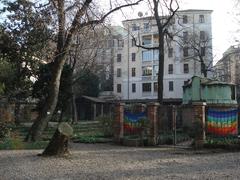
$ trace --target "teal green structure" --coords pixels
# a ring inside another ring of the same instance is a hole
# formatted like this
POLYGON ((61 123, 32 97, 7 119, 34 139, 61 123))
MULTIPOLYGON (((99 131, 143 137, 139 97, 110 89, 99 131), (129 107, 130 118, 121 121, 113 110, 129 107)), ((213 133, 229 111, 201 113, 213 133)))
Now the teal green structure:
POLYGON ((188 83, 183 86, 183 104, 189 104, 192 102, 200 101, 205 102, 208 104, 237 104, 236 95, 236 85, 211 79, 199 77, 197 76, 193 76, 188 82, 188 83))

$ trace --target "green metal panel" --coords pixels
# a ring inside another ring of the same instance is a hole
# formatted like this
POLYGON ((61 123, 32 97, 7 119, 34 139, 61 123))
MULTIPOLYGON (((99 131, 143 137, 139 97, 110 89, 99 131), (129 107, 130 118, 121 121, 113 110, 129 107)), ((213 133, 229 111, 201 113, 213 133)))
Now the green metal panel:
POLYGON ((183 99, 183 103, 186 104, 192 101, 205 101, 212 104, 219 103, 224 104, 228 103, 235 104, 237 103, 236 99, 232 100, 232 91, 231 87, 234 85, 219 82, 219 83, 210 84, 206 83, 201 83, 201 78, 196 76, 192 78, 192 82, 189 86, 185 87, 184 86, 183 99))

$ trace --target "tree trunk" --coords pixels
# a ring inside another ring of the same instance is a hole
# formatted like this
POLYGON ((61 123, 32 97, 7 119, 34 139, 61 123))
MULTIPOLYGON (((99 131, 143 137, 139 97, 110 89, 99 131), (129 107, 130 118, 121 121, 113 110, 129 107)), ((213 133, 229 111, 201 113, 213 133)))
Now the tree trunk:
POLYGON ((164 40, 162 32, 161 35, 159 32, 159 36, 162 36, 160 37, 159 38, 159 61, 158 78, 158 101, 161 105, 163 102, 163 87, 164 71, 164 40))
POLYGON ((207 71, 205 63, 204 64, 203 60, 201 60, 201 73, 205 76, 203 77, 207 77, 207 71))
POLYGON ((38 117, 34 122, 27 135, 25 139, 27 141, 37 141, 41 137, 42 133, 45 129, 47 125, 47 124, 52 117, 57 104, 58 96, 59 92, 60 80, 63 67, 63 66, 65 62, 65 58, 63 57, 60 59, 56 59, 56 60, 53 64, 53 69, 52 78, 49 85, 49 94, 46 100, 46 103, 44 107, 40 113, 38 117))
POLYGON ((159 42, 158 48, 159 52, 159 60, 158 77, 158 101, 161 105, 163 102, 163 87, 164 69, 164 38, 163 25, 162 25, 160 17, 158 11, 158 7, 159 1, 155 0, 153 0, 154 8, 153 7, 154 13, 154 15, 156 22, 158 30, 158 32, 159 38, 158 36, 159 42))
POLYGON ((78 121, 78 117, 76 104, 75 99, 75 94, 73 94, 72 97, 72 123, 76 123, 78 121))
POLYGON ((60 123, 53 137, 48 145, 42 154, 44 156, 63 156, 69 154, 68 145, 69 138, 71 137, 73 133, 73 129, 72 128, 68 123, 64 122, 60 123))
POLYGON ((20 124, 20 108, 21 104, 18 102, 16 102, 15 105, 14 112, 15 120, 15 124, 18 125, 20 124))

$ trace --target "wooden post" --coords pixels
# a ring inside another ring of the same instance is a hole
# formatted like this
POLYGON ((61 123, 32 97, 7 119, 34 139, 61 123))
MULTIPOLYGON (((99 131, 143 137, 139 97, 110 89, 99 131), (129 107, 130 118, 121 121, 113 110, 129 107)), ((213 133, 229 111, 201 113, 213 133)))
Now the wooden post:
POLYGON ((101 106, 101 116, 105 115, 104 114, 104 109, 102 108, 104 108, 102 103, 101 106))
POLYGON ((124 129, 123 125, 124 121, 124 103, 117 103, 115 106, 115 117, 114 121, 115 119, 114 126, 114 138, 116 143, 122 143, 124 134, 124 129))
POLYGON ((148 145, 157 145, 158 131, 158 113, 159 103, 148 103, 147 106, 147 117, 150 122, 149 126, 148 141, 148 145))
POLYGON ((93 106, 94 114, 93 112, 94 116, 93 119, 95 122, 97 114, 97 110, 96 103, 94 103, 93 106))

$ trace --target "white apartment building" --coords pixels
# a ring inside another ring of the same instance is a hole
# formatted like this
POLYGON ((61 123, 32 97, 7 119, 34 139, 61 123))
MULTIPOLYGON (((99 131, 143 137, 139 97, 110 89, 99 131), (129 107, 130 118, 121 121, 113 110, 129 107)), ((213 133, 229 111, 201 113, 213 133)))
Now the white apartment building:
MULTIPOLYGON (((132 19, 123 21, 123 27, 126 33, 123 37, 124 47, 116 52, 117 54, 114 60, 114 93, 123 101, 134 101, 157 100, 157 84, 158 62, 158 50, 148 50, 136 47, 133 40, 134 36, 137 40, 137 42, 145 46, 154 47, 158 44, 158 33, 155 19, 152 17, 140 17, 136 19, 132 19)), ((211 16, 212 10, 185 10, 181 11, 178 11, 172 22, 172 24, 168 31, 174 33, 178 32, 173 41, 165 43, 164 81, 163 94, 164 101, 181 101, 183 92, 182 85, 195 74, 201 76, 201 67, 194 54, 193 50, 189 48, 188 44, 184 44, 184 39, 189 39, 190 37, 199 35, 200 41, 203 40, 208 39, 207 47, 201 47, 201 52, 206 63, 212 63, 212 44, 211 37, 212 37, 211 16)))

